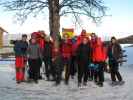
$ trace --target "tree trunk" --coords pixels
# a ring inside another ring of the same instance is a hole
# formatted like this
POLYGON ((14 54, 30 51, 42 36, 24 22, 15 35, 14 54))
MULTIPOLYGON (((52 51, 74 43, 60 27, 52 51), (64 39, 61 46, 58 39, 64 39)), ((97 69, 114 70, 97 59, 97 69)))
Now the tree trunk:
POLYGON ((60 20, 59 9, 60 11, 59 6, 59 0, 48 0, 49 6, 49 24, 50 34, 56 42, 59 42, 59 38, 60 28, 60 20))

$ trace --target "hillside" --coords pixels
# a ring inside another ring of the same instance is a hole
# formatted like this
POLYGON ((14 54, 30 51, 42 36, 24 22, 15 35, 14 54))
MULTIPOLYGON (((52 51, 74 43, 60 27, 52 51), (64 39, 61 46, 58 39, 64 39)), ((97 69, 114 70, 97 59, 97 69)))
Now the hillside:
POLYGON ((122 38, 119 39, 118 42, 124 44, 133 44, 133 35, 130 35, 130 36, 122 38))

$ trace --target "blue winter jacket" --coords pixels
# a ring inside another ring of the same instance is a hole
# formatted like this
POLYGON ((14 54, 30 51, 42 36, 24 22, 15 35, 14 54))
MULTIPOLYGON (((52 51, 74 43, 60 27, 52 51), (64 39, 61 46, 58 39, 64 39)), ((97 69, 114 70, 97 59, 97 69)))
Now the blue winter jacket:
POLYGON ((28 43, 21 40, 20 41, 16 41, 14 47, 15 56, 26 56, 27 53, 28 43))

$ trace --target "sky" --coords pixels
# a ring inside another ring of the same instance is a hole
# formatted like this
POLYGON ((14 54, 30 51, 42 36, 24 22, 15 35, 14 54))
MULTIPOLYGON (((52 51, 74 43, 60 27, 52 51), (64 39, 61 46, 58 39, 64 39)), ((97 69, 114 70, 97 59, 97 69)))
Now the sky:
MULTIPOLYGON (((61 28, 75 28, 75 33, 79 35, 82 29, 83 28, 87 30, 87 32, 94 32, 98 34, 98 35, 102 37, 107 38, 111 36, 115 36, 119 38, 127 36, 133 34, 133 5, 133 0, 104 0, 105 6, 109 7, 108 8, 107 11, 107 15, 111 15, 109 16, 107 16, 102 19, 102 23, 97 25, 88 20, 86 17, 81 17, 82 21, 82 27, 75 27, 75 25, 72 19, 71 18, 66 16, 61 18, 61 28)), ((32 18, 31 16, 28 20, 27 19, 23 25, 21 25, 15 21, 14 12, 7 12, 2 9, 0 9, 0 26, 2 27, 9 32, 9 34, 29 33, 31 33, 34 31, 41 30, 45 30, 47 34, 48 33, 49 33, 48 17, 47 15, 41 16, 41 15, 36 18, 32 18)))

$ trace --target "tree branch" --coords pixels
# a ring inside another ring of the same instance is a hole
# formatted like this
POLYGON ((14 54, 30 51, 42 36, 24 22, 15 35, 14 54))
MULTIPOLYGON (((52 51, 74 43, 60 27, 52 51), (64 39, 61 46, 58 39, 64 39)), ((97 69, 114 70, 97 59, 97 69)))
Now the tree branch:
POLYGON ((67 0, 69 1, 63 0, 66 2, 62 2, 60 5, 61 9, 60 15, 62 16, 68 14, 75 14, 79 16, 84 15, 90 18, 95 22, 98 23, 96 22, 100 22, 100 19, 106 15, 105 12, 107 7, 104 6, 102 0, 67 0))

